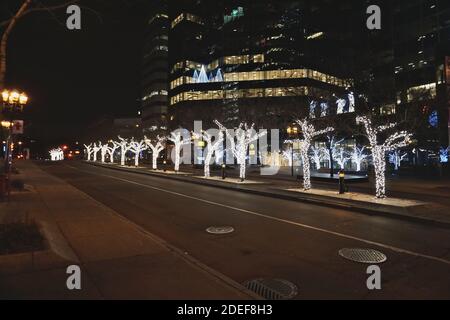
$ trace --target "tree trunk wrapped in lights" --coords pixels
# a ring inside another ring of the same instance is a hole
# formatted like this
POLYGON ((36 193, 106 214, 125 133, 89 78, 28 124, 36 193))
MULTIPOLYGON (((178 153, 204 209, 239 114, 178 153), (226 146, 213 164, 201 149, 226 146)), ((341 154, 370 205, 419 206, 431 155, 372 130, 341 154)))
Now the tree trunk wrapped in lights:
POLYGON ((325 148, 321 147, 312 146, 311 149, 311 157, 310 155, 311 160, 315 163, 316 170, 320 170, 321 168, 321 163, 325 156, 324 149, 325 148))
POLYGON ((98 153, 101 149, 100 145, 99 147, 95 142, 93 145, 93 161, 96 162, 97 160, 97 155, 98 153))
POLYGON ((391 123, 386 125, 382 125, 374 128, 370 119, 365 116, 359 116, 356 118, 357 124, 363 124, 371 147, 372 157, 375 171, 376 187, 376 198, 385 198, 386 196, 385 176, 386 166, 386 152, 395 150, 406 146, 409 144, 412 135, 405 131, 397 132, 391 135, 382 143, 378 141, 378 134, 395 127, 396 123, 391 123))
POLYGON ((333 157, 336 161, 338 163, 339 167, 341 170, 345 169, 345 165, 347 162, 347 161, 351 159, 351 156, 349 156, 345 149, 341 146, 336 148, 332 151, 334 152, 333 157))
POLYGON ((157 160, 159 156, 159 155, 164 149, 164 144, 162 144, 166 141, 166 137, 161 137, 158 135, 156 140, 154 144, 153 144, 151 140, 146 137, 145 136, 145 141, 147 145, 152 151, 152 167, 155 171, 157 168, 157 160))
POLYGON ((139 157, 142 151, 147 150, 147 148, 148 148, 146 143, 145 140, 143 140, 137 141, 132 138, 129 144, 129 152, 130 150, 133 154, 134 152, 135 166, 138 167, 139 165, 139 157))
POLYGON ((110 140, 112 141, 109 142, 113 145, 110 147, 108 147, 107 151, 109 156, 109 160, 111 164, 114 163, 114 155, 116 151, 116 150, 120 148, 120 144, 115 141, 110 140))
POLYGON ((293 156, 294 158, 293 148, 291 146, 287 149, 289 150, 283 150, 282 153, 282 157, 286 160, 288 161, 288 166, 291 167, 293 166, 293 156))
POLYGON ((334 173, 334 155, 336 151, 337 146, 341 144, 344 140, 345 139, 337 139, 336 135, 332 134, 331 135, 327 135, 326 144, 326 148, 323 149, 325 156, 329 161, 330 171, 330 176, 332 177, 334 173))
POLYGON ((109 143, 103 144, 101 143, 103 142, 99 142, 99 145, 101 153, 101 162, 104 163, 106 162, 106 156, 108 152, 109 147, 108 144, 109 143))
POLYGON ((389 162, 394 165, 394 170, 397 171, 401 165, 401 163, 408 154, 406 153, 401 153, 401 151, 399 150, 395 150, 389 154, 389 162))
POLYGON ((361 171, 361 166, 362 162, 369 156, 363 151, 365 151, 365 147, 364 146, 360 148, 359 147, 355 145, 352 153, 351 156, 352 161, 356 164, 356 170, 357 172, 361 171))
POLYGON ((213 142, 214 135, 209 133, 206 131, 202 130, 201 134, 193 133, 195 138, 204 140, 207 144, 205 160, 204 161, 204 177, 209 179, 210 175, 210 167, 212 158, 214 154, 217 156, 217 152, 223 147, 224 138, 224 134, 223 130, 219 130, 218 136, 213 142))
POLYGON ((227 137, 230 142, 231 146, 230 148, 240 167, 240 171, 239 176, 242 182, 246 177, 246 160, 248 152, 249 147, 252 143, 256 141, 261 137, 267 134, 267 131, 257 133, 254 127, 254 123, 250 126, 246 123, 240 123, 240 124, 233 137, 229 135, 229 133, 225 127, 221 123, 216 120, 215 122, 219 127, 223 131, 227 132, 227 137))
POLYGON ((86 151, 87 157, 87 161, 91 161, 92 157, 94 151, 93 150, 92 144, 86 145, 85 143, 84 146, 86 151))
POLYGON ((183 145, 186 145, 191 144, 192 140, 191 138, 186 139, 182 136, 181 132, 172 131, 170 137, 167 139, 173 143, 174 143, 175 148, 175 152, 174 167, 175 172, 178 172, 179 170, 180 165, 181 161, 181 149, 183 145))
POLYGON ((311 189, 310 170, 310 163, 308 155, 312 140, 316 137, 332 131, 335 129, 331 127, 321 130, 316 130, 313 125, 309 123, 307 119, 301 120, 299 119, 295 121, 301 128, 303 136, 303 140, 300 141, 300 154, 303 165, 303 187, 305 191, 311 189))
POLYGON ((120 149, 121 149, 121 165, 124 166, 125 166, 126 153, 130 150, 130 145, 127 139, 118 136, 120 149))

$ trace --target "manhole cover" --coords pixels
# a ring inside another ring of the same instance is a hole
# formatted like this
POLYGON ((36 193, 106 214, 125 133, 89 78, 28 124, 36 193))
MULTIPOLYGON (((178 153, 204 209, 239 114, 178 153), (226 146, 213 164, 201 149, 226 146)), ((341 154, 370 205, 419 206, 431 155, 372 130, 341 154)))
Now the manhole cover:
POLYGON ((232 233, 234 230, 234 228, 230 226, 217 227, 213 226, 208 228, 207 227, 206 231, 211 234, 225 234, 232 233))
POLYGON ((376 250, 371 249, 351 248, 346 248, 339 250, 339 255, 344 258, 353 261, 361 263, 373 264, 382 263, 386 261, 387 259, 386 255, 376 250))
POLYGON ((296 296, 298 292, 297 286, 290 282, 286 280, 280 279, 255 279, 246 282, 243 284, 246 288, 264 298, 270 300, 283 300, 290 299, 296 296))

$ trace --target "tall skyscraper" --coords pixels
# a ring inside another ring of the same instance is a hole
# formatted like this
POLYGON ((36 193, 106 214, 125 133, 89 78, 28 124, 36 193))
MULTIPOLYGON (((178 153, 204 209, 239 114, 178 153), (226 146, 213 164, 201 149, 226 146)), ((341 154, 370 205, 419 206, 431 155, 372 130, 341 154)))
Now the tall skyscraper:
POLYGON ((328 103, 335 96, 346 97, 353 82, 336 66, 340 59, 338 53, 324 52, 322 56, 317 55, 318 45, 324 41, 336 43, 340 40, 324 38, 324 33, 317 24, 311 25, 307 22, 314 13, 304 1, 214 1, 174 1, 169 10, 171 22, 169 62, 170 66, 170 113, 175 124, 190 128, 195 119, 201 119, 206 122, 217 119, 236 126, 240 120, 254 121, 261 126, 284 126, 313 102, 317 107, 315 111, 318 116, 336 112, 328 103))
POLYGON ((167 129, 168 123, 167 115, 168 111, 168 68, 169 32, 170 26, 168 14, 168 1, 164 0, 157 0, 152 6, 152 11, 149 15, 145 37, 142 72, 143 77, 142 88, 142 127, 145 134, 159 133, 163 132, 167 129))
POLYGON ((442 0, 378 1, 382 15, 382 30, 368 30, 366 23, 368 2, 347 0, 302 0, 252 1, 224 0, 211 1, 201 0, 171 0, 162 15, 150 22, 149 27, 163 35, 154 42, 149 41, 148 50, 157 54, 147 56, 149 82, 154 86, 144 93, 145 104, 149 106, 151 101, 164 101, 164 107, 156 108, 148 107, 144 113, 144 124, 150 119, 168 119, 170 127, 192 127, 194 120, 203 120, 208 127, 215 118, 235 127, 242 119, 265 127, 284 128, 295 117, 327 118, 352 113, 364 102, 369 111, 377 115, 399 121, 404 127, 414 131, 420 147, 435 148, 448 145, 450 60, 450 2, 442 0), (155 60, 159 54, 168 66, 163 76, 162 61, 155 60), (168 82, 163 90, 163 78, 168 82))

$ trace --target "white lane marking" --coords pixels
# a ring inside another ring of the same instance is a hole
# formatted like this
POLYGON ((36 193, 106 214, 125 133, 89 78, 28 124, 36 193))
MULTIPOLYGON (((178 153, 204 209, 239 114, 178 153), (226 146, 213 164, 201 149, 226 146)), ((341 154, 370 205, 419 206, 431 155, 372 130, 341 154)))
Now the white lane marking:
MULTIPOLYGON (((395 252, 401 253, 417 257, 419 257, 435 261, 450 265, 450 261, 442 258, 419 253, 373 241, 349 235, 325 229, 304 224, 284 219, 274 217, 260 213, 227 205, 204 199, 195 197, 169 190, 140 183, 125 179, 103 174, 95 173, 94 174, 129 183, 171 194, 186 198, 221 207, 268 219, 279 222, 293 225, 307 229, 329 234, 336 236, 361 242, 372 245, 391 250, 395 252)), ((76 168, 78 170, 91 174, 93 173, 76 168)))

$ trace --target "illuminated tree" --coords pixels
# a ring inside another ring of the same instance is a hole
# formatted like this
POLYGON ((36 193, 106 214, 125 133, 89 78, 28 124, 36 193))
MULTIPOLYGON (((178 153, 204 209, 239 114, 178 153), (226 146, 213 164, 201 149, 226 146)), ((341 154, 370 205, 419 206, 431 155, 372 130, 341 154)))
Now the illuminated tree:
POLYGON ((121 148, 121 165, 124 166, 125 166, 126 153, 130 150, 131 145, 129 144, 128 140, 119 136, 118 135, 120 150, 121 148))
POLYGON ((378 135, 383 132, 396 126, 396 124, 392 123, 375 127, 372 124, 371 120, 365 116, 358 116, 356 120, 358 124, 363 124, 365 128, 367 138, 368 138, 371 148, 372 157, 375 171, 376 187, 376 198, 385 198, 386 196, 385 176, 386 166, 386 152, 395 150, 407 146, 410 142, 411 135, 405 131, 397 132, 387 137, 383 144, 379 140, 378 135))
POLYGON ((97 155, 98 153, 101 149, 100 145, 99 147, 95 142, 93 145, 93 161, 96 162, 97 160, 97 155))
POLYGON ((281 155, 282 155, 283 158, 288 161, 288 166, 291 167, 293 166, 293 157, 296 155, 293 152, 293 148, 290 146, 287 150, 283 150, 281 155))
POLYGON ((324 157, 324 158, 328 159, 330 168, 331 175, 333 175, 334 165, 334 155, 336 154, 336 150, 340 144, 345 140, 343 139, 337 139, 335 134, 328 134, 326 138, 326 148, 323 149, 324 157))
POLYGON ((252 143, 256 141, 261 137, 267 134, 267 131, 264 131, 257 133, 254 127, 254 123, 250 126, 246 123, 241 123, 238 128, 234 133, 234 137, 230 135, 228 130, 219 122, 216 120, 215 122, 219 127, 222 131, 227 131, 227 137, 231 144, 230 148, 240 167, 240 176, 241 181, 244 181, 246 177, 246 161, 249 147, 252 143))
POLYGON ((114 163, 114 155, 116 151, 116 150, 120 148, 120 144, 115 141, 111 140, 110 143, 113 146, 108 146, 107 152, 109 156, 109 159, 110 163, 114 163))
POLYGON ((311 149, 311 157, 310 155, 311 160, 315 163, 316 170, 320 170, 321 168, 321 163, 325 156, 324 149, 323 147, 312 146, 311 149))
POLYGON ((172 131, 170 137, 167 139, 173 143, 174 143, 175 152, 174 167, 175 172, 178 172, 179 170, 180 165, 181 161, 181 149, 183 145, 186 145, 191 144, 192 139, 190 138, 183 138, 182 133, 178 131, 172 131))
POLYGON ((442 147, 439 152, 440 160, 441 163, 448 163, 449 161, 449 155, 450 147, 446 148, 442 147))
POLYGON ((101 141, 99 141, 99 145, 101 153, 101 162, 104 163, 106 162, 106 156, 108 152, 109 147, 107 142, 105 145, 104 143, 103 145, 101 141))
POLYGON ((313 139, 318 136, 334 130, 335 129, 331 127, 321 130, 316 130, 313 125, 309 123, 307 119, 301 120, 299 119, 295 122, 300 125, 303 136, 303 138, 300 143, 300 154, 303 165, 303 187, 305 191, 311 189, 310 172, 310 165, 308 153, 313 139))
POLYGON ((211 134, 206 131, 202 130, 201 134, 193 133, 195 139, 201 139, 205 141, 207 145, 206 151, 205 149, 206 154, 204 162, 204 177, 209 179, 210 175, 210 167, 214 153, 217 157, 218 152, 223 148, 224 136, 223 130, 219 130, 218 137, 213 140, 215 136, 211 134))
POLYGON ((57 148, 49 151, 51 157, 51 161, 59 161, 64 160, 64 153, 62 149, 61 148, 57 148))
POLYGON ((352 161, 356 164, 356 170, 357 172, 361 171, 361 166, 362 162, 369 156, 365 153, 365 148, 364 146, 360 148, 359 147, 355 145, 352 153, 351 156, 352 161))
POLYGON ((85 143, 84 146, 86 151, 87 157, 87 161, 91 161, 94 150, 93 149, 92 144, 86 145, 85 143))
POLYGON ((133 154, 134 152, 135 162, 135 166, 138 167, 139 165, 139 157, 142 151, 147 150, 147 148, 148 148, 146 143, 145 140, 142 140, 138 141, 133 138, 132 138, 129 144, 129 152, 130 150, 133 154))
POLYGON ((389 154, 389 162, 394 165, 394 170, 396 170, 397 171, 401 165, 401 161, 408 155, 406 152, 402 152, 399 150, 395 150, 389 154))
POLYGON ((147 145, 152 151, 152 167, 155 171, 157 168, 157 160, 159 156, 159 155, 164 149, 164 144, 163 144, 166 140, 168 138, 157 136, 157 138, 154 144, 153 144, 151 140, 146 137, 145 136, 145 141, 147 145))
POLYGON ((345 149, 341 145, 333 150, 333 156, 338 164, 341 170, 345 169, 345 165, 347 162, 347 161, 351 159, 351 157, 345 149))

